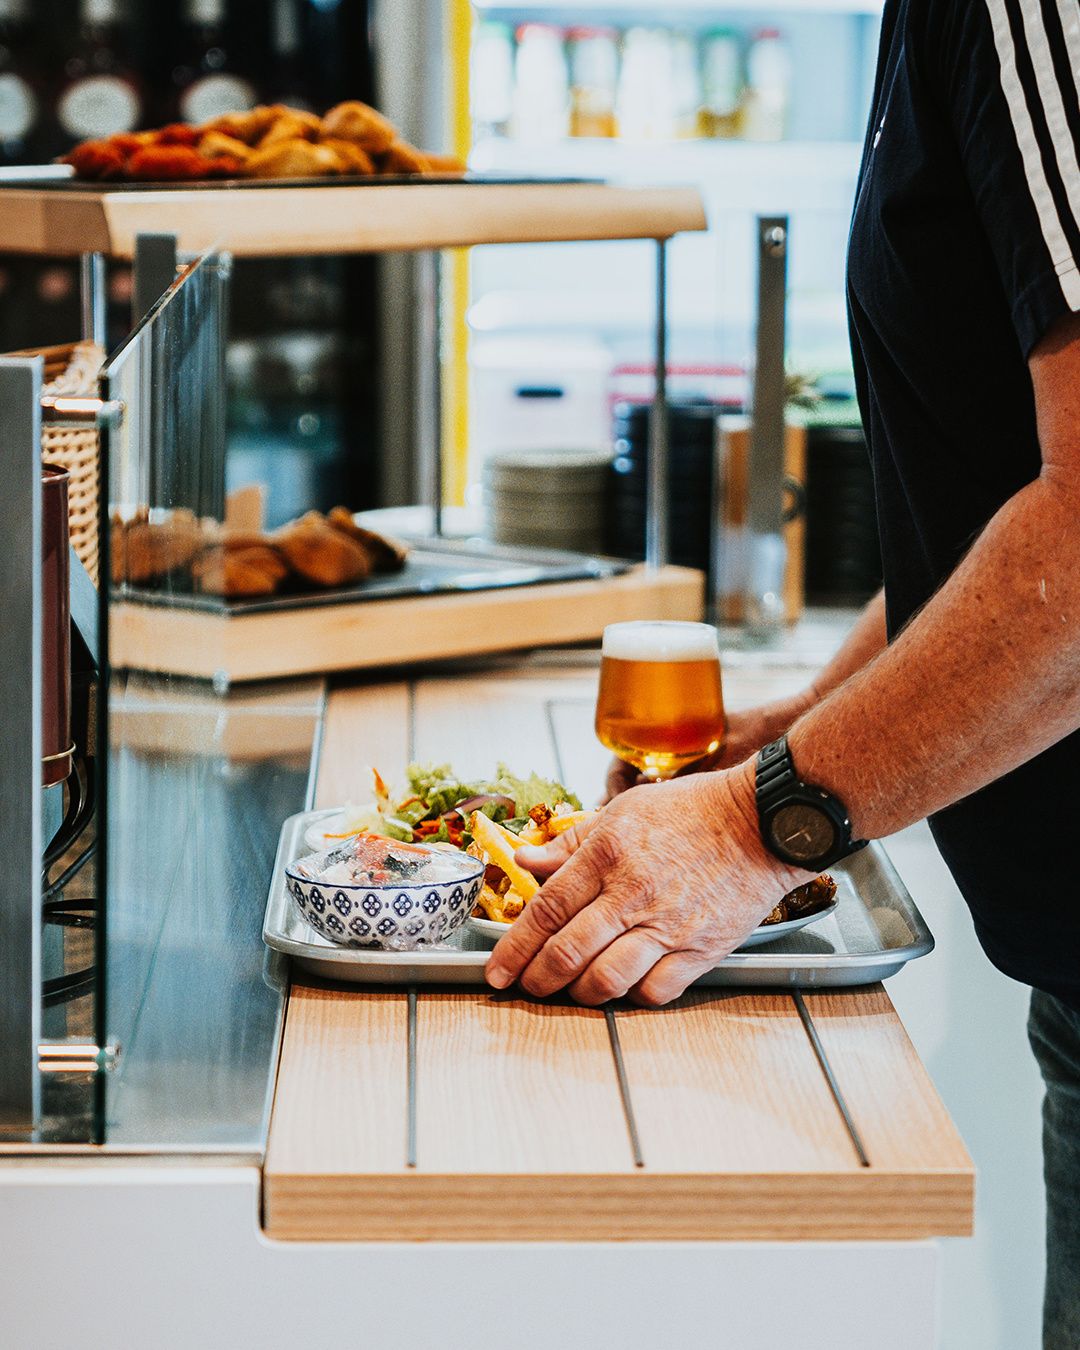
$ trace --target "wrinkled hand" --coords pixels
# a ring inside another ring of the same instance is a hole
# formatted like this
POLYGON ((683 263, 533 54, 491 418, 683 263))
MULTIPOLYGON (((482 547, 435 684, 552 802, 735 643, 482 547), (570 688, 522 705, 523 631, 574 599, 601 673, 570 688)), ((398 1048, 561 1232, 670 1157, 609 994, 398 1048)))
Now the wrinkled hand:
POLYGON ((628 994, 645 1006, 658 1006, 679 996, 689 984, 729 955, 788 891, 810 878, 810 874, 783 865, 764 849, 758 833, 752 763, 724 772, 692 776, 625 791, 600 814, 542 848, 521 848, 517 859, 538 876, 549 878, 494 950, 485 970, 490 985, 501 990, 518 981, 528 993, 543 997, 564 988, 579 1002, 594 1006, 628 994))
MULTIPOLYGON (((790 698, 729 714, 726 720, 725 737, 719 750, 685 767, 678 776, 730 768, 740 765, 765 745, 787 731, 797 718, 812 706, 815 696, 809 689, 790 698)), ((632 787, 646 782, 636 768, 616 757, 611 763, 607 774, 605 802, 609 802, 632 787)))

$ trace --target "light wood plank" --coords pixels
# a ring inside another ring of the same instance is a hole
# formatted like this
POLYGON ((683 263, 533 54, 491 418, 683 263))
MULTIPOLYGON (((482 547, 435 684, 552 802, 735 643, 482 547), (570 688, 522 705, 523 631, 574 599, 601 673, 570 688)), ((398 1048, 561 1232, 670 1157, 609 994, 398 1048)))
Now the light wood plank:
POLYGON ((857 1170, 859 1161, 789 996, 779 993, 695 991, 667 1010, 620 1010, 617 1021, 645 1159, 650 1170, 678 1173, 737 1173, 857 1170))
POLYGON ((240 256, 331 254, 446 248, 479 244, 601 239, 668 238, 679 232, 704 230, 707 226, 701 194, 694 188, 642 188, 587 184, 480 185, 464 183, 285 188, 116 191, 0 190, 0 237, 9 251, 60 256, 96 251, 131 259, 138 233, 161 231, 176 235, 180 252, 193 253, 220 246, 240 256))
POLYGON ((570 1241, 574 1242, 671 1241, 854 1241, 916 1240, 966 1234, 970 1230, 971 1180, 951 1175, 882 1174, 863 1172, 659 1175, 642 1173, 605 1175, 415 1174, 294 1176, 266 1173, 264 1184, 264 1230, 272 1239, 305 1241, 570 1241))
POLYGON ((365 992, 361 997, 326 988, 294 983, 289 1000, 265 1169, 267 1176, 337 1175, 398 1173, 405 1165, 406 1146, 407 995, 401 992, 365 992))
POLYGON ((114 666, 238 682, 404 665, 599 639, 607 623, 635 619, 700 619, 704 602, 704 574, 690 569, 669 566, 652 575, 637 567, 618 577, 483 591, 305 608, 229 618, 205 612, 132 604, 115 605, 110 618, 111 653, 114 666))
POLYGON ((418 1165, 423 1171, 466 1174, 620 1172, 634 1168, 604 1015, 598 1011, 547 1003, 492 998, 486 995, 430 992, 420 997, 418 1021, 418 1165))
POLYGON ((874 1167, 894 1171, 964 1170, 972 1167, 966 1149, 884 988, 879 985, 860 990, 807 992, 803 995, 841 1088, 867 1144, 874 1167))
POLYGON ((318 808, 370 800, 372 791, 371 768, 376 768, 390 781, 398 781, 409 758, 410 693, 406 681, 392 684, 361 686, 346 690, 335 690, 329 695, 325 717, 315 801, 318 808))
POLYGON ((423 681, 415 687, 415 756, 422 762, 449 763, 462 778, 490 778, 500 761, 505 761, 512 772, 525 775, 533 771, 552 778, 557 771, 543 700, 523 696, 523 692, 510 683, 484 687, 479 697, 467 677, 423 681))

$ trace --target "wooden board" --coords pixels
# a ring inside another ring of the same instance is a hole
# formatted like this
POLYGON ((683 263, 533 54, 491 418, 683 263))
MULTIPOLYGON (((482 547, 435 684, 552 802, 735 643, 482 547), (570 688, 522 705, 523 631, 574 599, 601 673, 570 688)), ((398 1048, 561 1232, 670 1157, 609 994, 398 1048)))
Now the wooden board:
POLYGON ((673 566, 651 573, 641 566, 615 577, 491 590, 321 606, 231 617, 195 610, 123 603, 111 608, 110 659, 113 667, 171 673, 232 683, 336 671, 366 669, 596 639, 607 623, 636 618, 700 619, 704 604, 704 578, 701 572, 673 566))
MULTIPOLYGON (((296 983, 290 1000, 264 1176, 264 1227, 271 1237, 289 1240, 714 1240, 913 1239, 969 1233, 973 1214, 973 1165, 882 988, 805 997, 870 1160, 863 1167, 790 994, 699 991, 664 1011, 619 1008, 614 1017, 626 1072, 628 1110, 621 1093, 612 1042, 603 1014, 559 1001, 537 1003, 482 991, 420 991, 416 1024, 415 1166, 409 1166, 407 1071, 408 995, 296 983), (631 1120, 636 1125, 642 1167, 631 1148, 631 1120)), ((529 664, 517 675, 505 668, 334 691, 328 709, 317 800, 327 806, 353 794, 357 759, 377 758, 385 774, 399 778, 405 758, 455 757, 467 772, 484 772, 500 757, 526 767, 601 763, 579 757, 588 702, 595 692, 595 666, 529 664)), ((573 782, 584 794, 599 784, 573 782)))
POLYGON ((478 244, 671 237, 675 233, 707 229, 703 200, 696 188, 643 188, 567 183, 486 184, 444 183, 290 188, 117 191, 0 188, 0 235, 7 251, 52 256, 74 256, 91 251, 132 259, 138 233, 161 232, 176 236, 180 252, 197 253, 216 246, 240 256, 315 255, 437 249, 478 244))

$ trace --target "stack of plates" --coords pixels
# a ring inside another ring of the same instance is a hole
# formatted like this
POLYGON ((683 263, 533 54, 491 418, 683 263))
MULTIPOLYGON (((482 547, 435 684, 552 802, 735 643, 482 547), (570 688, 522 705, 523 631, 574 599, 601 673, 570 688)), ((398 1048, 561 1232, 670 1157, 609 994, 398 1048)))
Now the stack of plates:
POLYGON ((485 529, 487 538, 499 544, 547 547, 589 553, 603 552, 605 507, 610 478, 611 454, 605 451, 518 450, 497 453, 487 460, 483 474, 485 529))

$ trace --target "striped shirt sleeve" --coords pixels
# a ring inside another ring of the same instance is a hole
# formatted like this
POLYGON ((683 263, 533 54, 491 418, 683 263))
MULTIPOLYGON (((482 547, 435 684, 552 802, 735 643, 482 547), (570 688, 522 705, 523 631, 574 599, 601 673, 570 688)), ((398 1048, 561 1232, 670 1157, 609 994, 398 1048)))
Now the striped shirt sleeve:
POLYGON ((941 52, 952 119, 962 163, 1002 279, 1020 343, 1026 356, 1055 321, 1069 312, 1080 312, 1080 0, 953 0, 955 20, 947 50, 941 52))

